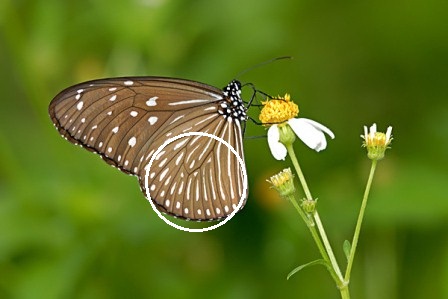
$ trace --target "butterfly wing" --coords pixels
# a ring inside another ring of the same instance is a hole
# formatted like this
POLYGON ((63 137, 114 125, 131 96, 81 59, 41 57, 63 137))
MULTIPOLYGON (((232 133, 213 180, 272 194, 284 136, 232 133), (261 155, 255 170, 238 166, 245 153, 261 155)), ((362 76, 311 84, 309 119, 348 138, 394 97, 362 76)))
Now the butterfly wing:
MULTIPOLYGON (((146 167, 155 151, 169 138, 188 132, 206 132, 222 138, 234 147, 238 154, 243 158, 242 133, 239 119, 222 116, 223 103, 231 101, 227 95, 217 88, 193 81, 178 79, 155 77, 130 77, 126 78, 100 79, 79 84, 60 92, 50 104, 49 112, 53 122, 63 137, 70 141, 98 154, 108 163, 126 173, 138 176, 142 190, 146 197, 145 182, 146 167)), ((179 139, 167 146, 158 156, 150 171, 148 183, 152 200, 160 210, 178 217, 197 220, 211 220, 225 217, 234 210, 241 197, 246 198, 241 170, 237 159, 226 146, 214 139, 198 136, 192 136, 179 139)))

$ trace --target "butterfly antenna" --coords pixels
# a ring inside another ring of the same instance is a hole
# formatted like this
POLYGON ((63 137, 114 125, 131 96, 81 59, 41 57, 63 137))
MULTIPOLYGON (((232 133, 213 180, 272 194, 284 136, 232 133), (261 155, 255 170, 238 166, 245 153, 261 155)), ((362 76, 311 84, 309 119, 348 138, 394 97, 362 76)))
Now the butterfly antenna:
POLYGON ((239 73, 235 76, 235 79, 237 79, 244 74, 252 70, 260 67, 274 62, 280 60, 288 59, 292 59, 294 57, 290 56, 283 56, 274 58, 268 60, 252 66, 246 69, 239 73))

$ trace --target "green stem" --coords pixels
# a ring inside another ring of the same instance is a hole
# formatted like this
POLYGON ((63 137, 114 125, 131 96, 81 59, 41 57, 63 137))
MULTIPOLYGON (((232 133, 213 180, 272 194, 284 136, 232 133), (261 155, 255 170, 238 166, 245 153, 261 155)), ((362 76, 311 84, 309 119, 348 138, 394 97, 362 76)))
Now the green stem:
POLYGON ((344 281, 341 270, 340 269, 337 262, 336 257, 335 257, 330 244, 327 236, 322 223, 320 219, 319 215, 317 211, 314 212, 313 216, 319 230, 321 237, 329 256, 331 263, 333 266, 337 274, 340 279, 340 281, 344 281))
POLYGON ((348 285, 347 283, 344 287, 340 288, 341 298, 344 299, 350 299, 350 295, 348 285))
POLYGON ((345 281, 349 282, 354 259, 356 251, 360 233, 361 228, 367 203, 368 197, 373 179, 377 163, 377 160, 372 160, 372 163, 369 176, 364 194, 360 210, 358 217, 354 234, 351 246, 350 254, 348 259, 348 263, 345 275, 345 281))
POLYGON ((307 216, 305 212, 304 212, 295 198, 294 195, 288 195, 288 199, 293 205, 303 220, 306 224, 323 258, 327 264, 327 268, 334 280, 338 286, 342 285, 341 282, 342 277, 338 275, 331 265, 331 260, 327 253, 326 248, 322 242, 317 231, 313 220, 307 216))
MULTIPOLYGON (((332 269, 329 273, 334 272, 337 278, 335 280, 339 288, 343 288, 346 284, 343 277, 334 255, 333 251, 326 234, 321 221, 319 215, 317 211, 313 213, 313 217, 318 229, 320 235, 320 239, 318 235, 319 242, 315 239, 316 243, 321 243, 321 246, 323 241, 324 250, 325 254, 321 249, 321 253, 324 259, 332 265, 332 269)), ((308 200, 313 200, 312 196, 305 179, 292 146, 292 144, 286 146, 288 153, 295 168, 305 194, 308 200)), ((313 225, 314 231, 315 229, 313 225)))

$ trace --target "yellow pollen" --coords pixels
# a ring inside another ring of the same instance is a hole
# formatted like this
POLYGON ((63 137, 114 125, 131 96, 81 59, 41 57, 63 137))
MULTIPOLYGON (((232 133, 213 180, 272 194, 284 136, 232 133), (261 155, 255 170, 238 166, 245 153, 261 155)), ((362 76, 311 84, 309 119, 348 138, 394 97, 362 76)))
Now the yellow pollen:
POLYGON ((288 120, 297 116, 299 111, 298 107, 295 103, 290 100, 290 95, 286 93, 284 97, 279 96, 272 99, 268 99, 262 103, 264 106, 261 111, 259 117, 260 120, 263 124, 268 125, 284 123, 288 120))

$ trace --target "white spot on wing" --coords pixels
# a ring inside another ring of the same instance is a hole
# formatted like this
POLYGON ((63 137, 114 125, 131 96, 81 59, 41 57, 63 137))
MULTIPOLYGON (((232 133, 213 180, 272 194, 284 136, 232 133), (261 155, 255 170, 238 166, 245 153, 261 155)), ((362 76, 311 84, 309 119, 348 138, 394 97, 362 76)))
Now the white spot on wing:
POLYGON ((156 100, 159 98, 156 96, 154 97, 152 97, 146 101, 146 105, 149 106, 155 106, 157 105, 156 100))
POLYGON ((129 80, 122 82, 125 84, 123 85, 130 86, 134 84, 134 82, 130 80, 129 80))
POLYGON ((158 119, 158 117, 154 116, 152 116, 148 118, 148 122, 152 125, 156 123, 158 119))
POLYGON ((138 114, 138 112, 136 111, 131 111, 130 114, 132 117, 136 117, 138 114))
POLYGON ((128 142, 128 144, 132 147, 134 147, 136 143, 136 137, 131 137, 128 142))
POLYGON ((112 131, 114 134, 118 132, 119 128, 118 126, 117 126, 113 128, 112 131))
POLYGON ((116 87, 112 87, 107 90, 111 91, 115 91, 118 89, 116 87))
POLYGON ((113 95, 109 100, 110 101, 115 101, 117 97, 117 95, 113 95))
POLYGON ((77 110, 81 110, 83 107, 83 101, 80 101, 77 105, 77 110))

